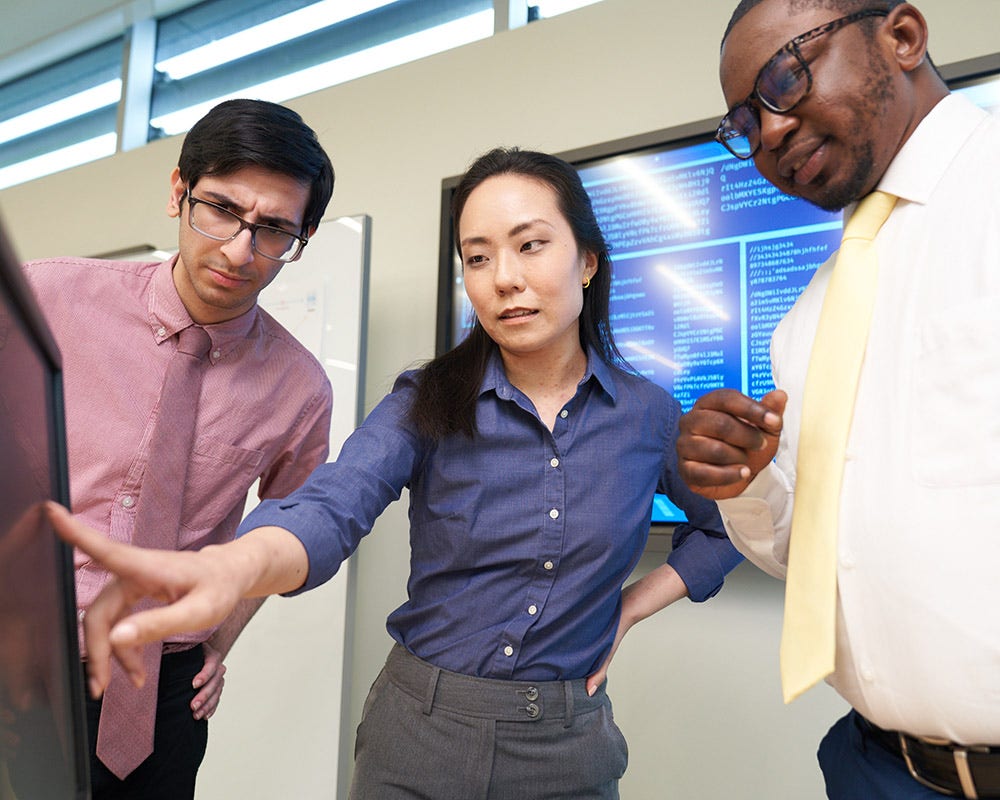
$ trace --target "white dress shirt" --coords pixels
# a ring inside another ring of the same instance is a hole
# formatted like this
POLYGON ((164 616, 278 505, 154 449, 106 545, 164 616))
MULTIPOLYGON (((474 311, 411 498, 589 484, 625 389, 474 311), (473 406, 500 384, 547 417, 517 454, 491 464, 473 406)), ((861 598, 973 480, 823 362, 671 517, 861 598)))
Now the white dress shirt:
MULTIPOLYGON (((941 101, 918 127, 887 170, 878 188, 900 198, 876 240, 879 260, 878 292, 847 450, 841 501, 838 559, 839 593, 837 667, 829 682, 858 711, 881 727, 961 742, 1000 745, 1000 121, 954 94, 941 101)), ((789 395, 777 458, 740 497, 718 503, 735 546, 766 572, 781 578, 786 570, 803 386, 820 309, 834 259, 824 264, 772 337, 774 383, 789 395)))

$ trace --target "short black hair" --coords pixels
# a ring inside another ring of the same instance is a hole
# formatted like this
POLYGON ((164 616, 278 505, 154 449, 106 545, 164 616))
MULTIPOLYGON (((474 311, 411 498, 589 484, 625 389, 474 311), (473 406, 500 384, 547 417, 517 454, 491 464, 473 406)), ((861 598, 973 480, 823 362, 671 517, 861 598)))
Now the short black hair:
MULTIPOLYGON (((882 9, 888 11, 897 6, 903 4, 907 0, 881 0, 873 3, 869 0, 787 0, 789 12, 793 12, 810 8, 823 8, 838 11, 845 15, 861 9, 870 8, 882 9)), ((721 42, 724 44, 734 26, 751 10, 766 0, 740 0, 730 19, 721 42)))
POLYGON ((183 142, 178 165, 181 179, 192 189, 200 178, 207 175, 230 175, 248 166, 257 166, 292 178, 310 187, 310 196, 304 213, 302 234, 319 224, 332 195, 334 183, 333 167, 316 134, 297 113, 286 107, 266 101, 250 99, 233 99, 216 105, 190 129, 183 142))

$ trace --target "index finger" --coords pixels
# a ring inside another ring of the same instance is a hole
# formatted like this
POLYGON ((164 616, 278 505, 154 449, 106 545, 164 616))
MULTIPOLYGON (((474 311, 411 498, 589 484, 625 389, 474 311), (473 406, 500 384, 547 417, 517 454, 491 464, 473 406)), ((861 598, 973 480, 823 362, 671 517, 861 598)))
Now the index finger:
POLYGON ((79 521, 64 506, 48 500, 45 504, 46 514, 56 533, 66 542, 72 546, 78 548, 95 560, 105 565, 109 565, 109 560, 113 558, 114 549, 119 546, 102 534, 79 521))

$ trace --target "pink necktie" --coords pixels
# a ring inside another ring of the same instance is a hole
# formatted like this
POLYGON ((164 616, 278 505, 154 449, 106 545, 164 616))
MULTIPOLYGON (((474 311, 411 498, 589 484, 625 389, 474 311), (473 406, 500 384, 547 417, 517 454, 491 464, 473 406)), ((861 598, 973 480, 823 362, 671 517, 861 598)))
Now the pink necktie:
MULTIPOLYGON (((132 543, 137 546, 175 549, 179 530, 187 469, 193 443, 204 358, 212 342, 204 328, 193 325, 180 332, 177 349, 168 366, 160 394, 158 414, 151 440, 149 457, 138 500, 136 523, 132 543)), ((162 644, 150 644, 144 650, 146 681, 141 689, 136 688, 115 661, 112 666, 112 677, 104 695, 97 739, 97 756, 117 776, 123 780, 152 753, 162 644)), ((149 607, 154 603, 148 602, 137 607, 149 607)))

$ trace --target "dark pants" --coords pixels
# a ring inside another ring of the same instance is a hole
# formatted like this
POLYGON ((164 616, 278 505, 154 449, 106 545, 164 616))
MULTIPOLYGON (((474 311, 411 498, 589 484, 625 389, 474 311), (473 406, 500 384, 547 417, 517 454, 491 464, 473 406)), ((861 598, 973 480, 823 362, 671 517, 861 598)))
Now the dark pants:
POLYGON ((370 691, 358 731, 351 800, 518 800, 618 798, 618 782, 627 764, 627 745, 613 718, 610 700, 602 689, 589 699, 582 680, 567 682, 516 682, 474 678, 444 671, 418 659, 397 645, 370 691))
POLYGON ((208 727, 207 720, 195 720, 189 705, 196 692, 191 682, 204 664, 204 654, 201 645, 188 650, 164 655, 161 662, 153 753, 124 780, 120 780, 96 757, 96 743, 101 701, 88 698, 86 707, 90 758, 92 800, 183 800, 193 798, 196 775, 207 747, 208 727))
POLYGON ((946 796, 923 786, 910 776, 901 757, 890 752, 865 733, 858 714, 853 710, 835 724, 821 742, 818 757, 826 784, 827 794, 830 800, 939 800, 946 796))

